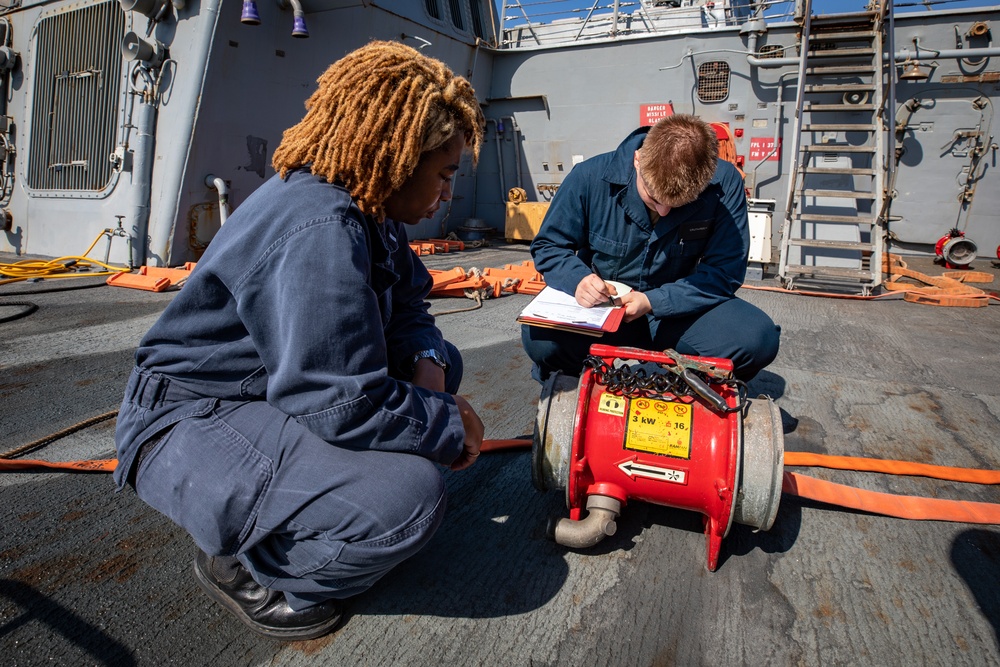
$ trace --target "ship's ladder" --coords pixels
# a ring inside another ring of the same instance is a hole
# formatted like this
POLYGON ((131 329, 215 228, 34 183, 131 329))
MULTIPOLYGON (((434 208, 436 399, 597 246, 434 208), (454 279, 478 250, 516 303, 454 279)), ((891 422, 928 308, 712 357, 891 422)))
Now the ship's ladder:
POLYGON ((792 131, 792 162, 780 248, 778 276, 786 288, 806 287, 817 290, 869 294, 882 282, 881 263, 886 231, 893 136, 891 116, 895 67, 891 57, 885 63, 884 46, 892 55, 891 4, 873 0, 865 12, 812 16, 808 2, 801 20, 800 57, 796 107, 792 131))

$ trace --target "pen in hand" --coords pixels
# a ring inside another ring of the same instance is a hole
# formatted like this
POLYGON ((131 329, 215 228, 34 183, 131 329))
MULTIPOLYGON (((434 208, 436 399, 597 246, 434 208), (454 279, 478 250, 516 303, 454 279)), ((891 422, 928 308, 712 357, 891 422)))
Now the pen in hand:
MULTIPOLYGON (((608 303, 606 304, 612 307, 617 307, 621 305, 621 301, 614 296, 609 294, 608 303)), ((592 262, 590 267, 594 275, 595 275, 604 282, 604 278, 594 262, 592 262)))

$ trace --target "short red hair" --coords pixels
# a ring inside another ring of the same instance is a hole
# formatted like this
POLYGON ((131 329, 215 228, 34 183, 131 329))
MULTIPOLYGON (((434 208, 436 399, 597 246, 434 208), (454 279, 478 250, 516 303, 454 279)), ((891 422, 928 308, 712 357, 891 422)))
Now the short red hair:
POLYGON ((661 119, 649 131, 640 150, 639 163, 644 183, 654 198, 663 203, 678 206, 694 201, 708 185, 714 176, 718 158, 718 138, 713 128, 694 115, 678 114, 661 119))

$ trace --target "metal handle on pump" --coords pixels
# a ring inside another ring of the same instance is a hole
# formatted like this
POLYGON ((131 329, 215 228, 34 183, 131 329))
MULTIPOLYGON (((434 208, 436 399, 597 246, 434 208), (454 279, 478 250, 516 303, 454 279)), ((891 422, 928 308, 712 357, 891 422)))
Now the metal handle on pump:
POLYGON ((730 411, 725 399, 717 393, 706 383, 698 376, 688 369, 680 366, 675 366, 675 373, 684 380, 694 393, 711 404, 718 412, 726 412, 730 411))

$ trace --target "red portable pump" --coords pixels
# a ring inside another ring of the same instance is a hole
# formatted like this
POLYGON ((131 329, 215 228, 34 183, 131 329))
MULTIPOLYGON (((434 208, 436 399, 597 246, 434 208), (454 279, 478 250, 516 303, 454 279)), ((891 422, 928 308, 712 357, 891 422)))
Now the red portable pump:
POLYGON ((769 398, 747 399, 744 385, 732 379, 732 362, 722 359, 682 356, 670 350, 659 352, 594 344, 580 379, 553 373, 543 387, 533 440, 532 478, 539 491, 565 489, 570 518, 549 522, 549 534, 561 545, 577 548, 592 546, 616 530, 615 520, 628 500, 639 500, 699 512, 704 515, 708 570, 716 570, 722 540, 734 521, 767 531, 773 523, 780 500, 783 468, 783 436, 779 410, 769 398))
POLYGON ((936 242, 935 249, 936 261, 943 264, 947 269, 967 269, 977 256, 978 248, 976 243, 965 237, 964 232, 954 228, 936 242))

